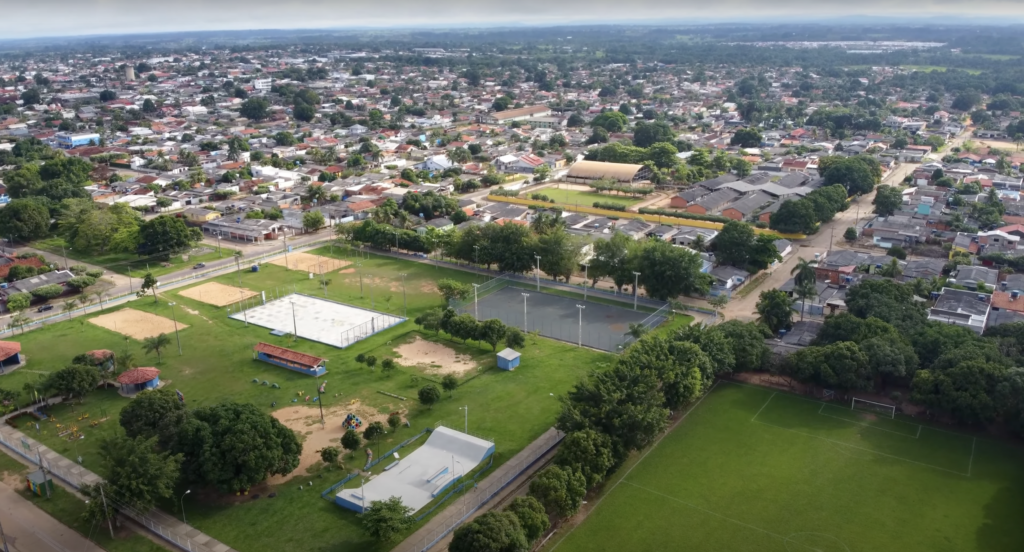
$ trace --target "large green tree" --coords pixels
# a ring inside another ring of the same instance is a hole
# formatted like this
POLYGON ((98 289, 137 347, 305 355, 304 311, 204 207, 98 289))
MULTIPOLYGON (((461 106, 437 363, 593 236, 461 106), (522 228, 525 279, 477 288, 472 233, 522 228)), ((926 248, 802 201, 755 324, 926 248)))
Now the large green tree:
POLYGON ((202 239, 202 232, 197 228, 189 228, 182 219, 166 215, 160 215, 140 225, 139 236, 138 252, 140 256, 153 256, 166 258, 173 254, 184 251, 198 244, 202 239))
POLYGON ((610 437, 591 429, 585 429, 567 434, 559 446, 554 462, 558 465, 569 470, 577 472, 584 476, 588 489, 597 486, 615 465, 610 437))
POLYGON ((661 300, 666 300, 683 295, 706 295, 710 290, 712 277, 701 272, 702 261, 698 253, 674 246, 664 240, 648 240, 635 250, 636 260, 632 263, 640 273, 639 282, 649 296, 661 300))
POLYGON ((567 518, 578 512, 587 491, 586 480, 583 475, 570 469, 566 469, 556 465, 552 465, 541 471, 530 483, 529 494, 538 500, 545 508, 550 515, 562 518, 567 518))
POLYGON ((543 505, 532 496, 522 496, 514 498, 505 510, 514 514, 519 521, 525 535, 528 541, 532 542, 536 540, 549 528, 550 524, 548 516, 543 505))
POLYGON ((783 329, 792 328, 793 300, 783 291, 775 289, 761 291, 756 307, 759 317, 759 321, 767 327, 774 335, 783 329))
POLYGON ((730 320, 714 327, 725 336, 731 346, 735 358, 734 371, 754 371, 764 369, 770 357, 771 351, 764 340, 772 335, 766 327, 752 322, 742 322, 738 320, 730 320))
POLYGON ((365 511, 359 515, 364 529, 368 535, 380 542, 390 542, 396 539, 407 528, 415 521, 410 515, 413 511, 412 508, 405 506, 402 502, 400 497, 393 496, 384 501, 372 501, 365 511))
POLYGON ((159 500, 169 498, 173 493, 180 474, 181 455, 157 450, 157 438, 131 438, 122 434, 102 439, 99 449, 107 480, 119 502, 124 503, 142 512, 150 511, 159 500))
POLYGON ((529 548, 529 542, 516 515, 512 512, 492 510, 483 514, 472 521, 456 529, 448 548, 449 552, 526 552, 529 548))
POLYGON ((246 118, 255 121, 261 121, 265 119, 269 116, 269 109, 270 105, 265 99, 258 97, 252 97, 243 102, 240 109, 240 114, 246 118))
POLYGON ((44 388, 55 394, 75 398, 80 398, 94 390, 102 378, 99 371, 94 367, 82 365, 71 365, 49 374, 44 383, 44 388))
POLYGON ((251 403, 228 402, 194 409, 180 428, 176 440, 177 451, 184 455, 183 473, 190 481, 215 486, 226 492, 245 490, 263 481, 270 475, 284 475, 292 472, 298 465, 302 447, 294 432, 251 403))
POLYGON ((16 199, 9 202, 0 212, 0 234, 6 237, 12 237, 16 240, 23 241, 29 241, 42 238, 48 234, 50 217, 46 207, 32 199, 16 199))
POLYGON ((166 388, 146 391, 139 394, 120 411, 119 422, 128 437, 133 438, 155 438, 160 447, 165 450, 172 450, 177 431, 184 423, 188 415, 184 404, 178 398, 174 391, 166 388))
POLYGON ((880 216, 886 217, 895 213, 902 204, 902 193, 898 188, 891 186, 879 186, 873 201, 874 208, 874 212, 880 216))

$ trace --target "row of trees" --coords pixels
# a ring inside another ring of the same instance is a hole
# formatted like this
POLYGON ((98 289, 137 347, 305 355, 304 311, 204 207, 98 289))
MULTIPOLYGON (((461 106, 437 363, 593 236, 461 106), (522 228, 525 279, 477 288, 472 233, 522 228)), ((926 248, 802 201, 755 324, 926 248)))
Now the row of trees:
POLYGON ((805 197, 797 200, 785 200, 776 212, 772 213, 768 228, 784 233, 799 233, 808 234, 817 231, 818 224, 832 220, 836 213, 845 210, 848 206, 848 189, 841 184, 834 184, 814 190, 805 197))
MULTIPOLYGON (((887 392, 892 388, 911 388, 911 400, 927 408, 938 417, 958 423, 985 424, 1002 421, 1018 432, 1024 432, 1024 342, 1024 322, 990 327, 982 337, 963 327, 928 320, 923 302, 914 296, 917 285, 901 284, 891 280, 868 280, 849 288, 846 300, 849 312, 828 317, 814 344, 791 355, 774 369, 797 380, 843 390, 887 392)), ((773 333, 792 326, 792 302, 785 293, 772 290, 762 292, 758 306, 763 321, 773 333)), ((891 397, 898 404, 904 397, 894 391, 891 397)))
POLYGON ((425 330, 434 332, 437 336, 442 330, 454 339, 460 339, 464 342, 468 340, 476 340, 491 346, 494 351, 499 343, 503 343, 508 347, 514 349, 521 349, 525 344, 525 336, 522 331, 513 326, 506 326, 500 319, 491 319, 483 321, 478 321, 470 314, 459 314, 452 308, 443 309, 438 308, 427 311, 413 320, 425 330))

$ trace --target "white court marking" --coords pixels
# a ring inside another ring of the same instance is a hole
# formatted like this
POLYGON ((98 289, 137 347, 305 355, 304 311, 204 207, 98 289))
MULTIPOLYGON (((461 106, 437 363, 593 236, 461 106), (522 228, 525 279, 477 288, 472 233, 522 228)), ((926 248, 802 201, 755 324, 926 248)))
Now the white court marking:
POLYGON ((634 487, 682 504, 691 508, 744 527, 758 531, 782 540, 785 544, 791 542, 813 552, 820 552, 819 549, 813 548, 798 542, 789 540, 795 535, 808 534, 823 535, 840 542, 848 552, 849 548, 840 540, 829 535, 818 533, 794 533, 787 537, 718 513, 695 505, 680 499, 628 481, 622 480, 622 482, 634 487))
POLYGON ((375 333, 404 321, 404 318, 301 294, 293 293, 258 306, 230 315, 232 319, 287 333, 294 333, 299 337, 342 348, 375 333))
POLYGON ((822 405, 818 412, 818 415, 835 419, 861 426, 902 436, 915 439, 919 438, 921 427, 919 424, 912 424, 896 420, 892 420, 899 423, 903 423, 907 425, 916 426, 918 429, 917 435, 911 435, 879 427, 869 424, 855 421, 840 417, 827 414, 823 412, 824 406, 830 406, 823 402, 822 405))

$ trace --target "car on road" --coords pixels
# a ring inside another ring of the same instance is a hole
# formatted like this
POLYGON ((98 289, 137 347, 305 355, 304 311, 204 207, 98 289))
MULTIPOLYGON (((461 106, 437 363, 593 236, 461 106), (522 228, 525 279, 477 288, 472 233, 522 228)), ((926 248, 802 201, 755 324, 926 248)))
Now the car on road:
POLYGON ((206 264, 201 262, 196 264, 191 268, 196 269, 206 268, 206 264))
POLYGON ((38 306, 37 312, 44 312, 49 311, 54 309, 54 305, 50 304, 46 304, 39 307, 38 306))

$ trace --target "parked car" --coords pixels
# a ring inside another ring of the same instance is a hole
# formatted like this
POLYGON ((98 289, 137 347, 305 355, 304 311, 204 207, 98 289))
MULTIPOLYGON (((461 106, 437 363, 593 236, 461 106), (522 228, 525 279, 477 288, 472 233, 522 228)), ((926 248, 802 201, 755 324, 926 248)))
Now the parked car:
POLYGON ((206 268, 206 264, 201 262, 196 264, 191 268, 196 269, 206 268))
POLYGON ((46 304, 39 307, 38 306, 37 312, 44 312, 49 311, 54 309, 54 305, 50 304, 46 304))

